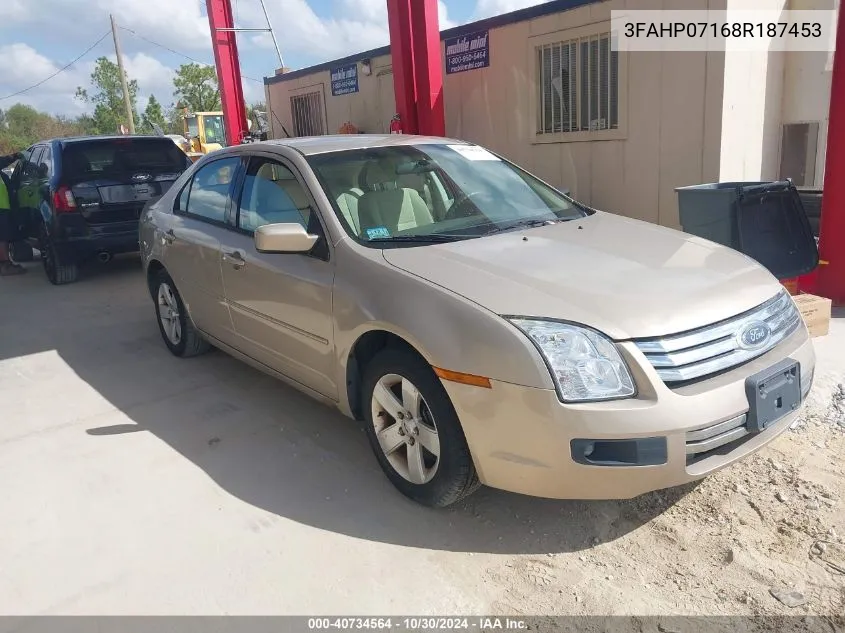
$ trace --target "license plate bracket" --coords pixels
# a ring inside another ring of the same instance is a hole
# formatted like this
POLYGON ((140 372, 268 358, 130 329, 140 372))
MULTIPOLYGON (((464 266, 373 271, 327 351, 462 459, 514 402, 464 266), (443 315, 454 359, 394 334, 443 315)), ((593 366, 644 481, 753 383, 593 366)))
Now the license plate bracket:
POLYGON ((767 369, 747 378, 745 384, 749 405, 749 410, 747 418, 747 428, 750 433, 759 433, 784 416, 798 409, 801 403, 800 362, 787 358, 767 369))

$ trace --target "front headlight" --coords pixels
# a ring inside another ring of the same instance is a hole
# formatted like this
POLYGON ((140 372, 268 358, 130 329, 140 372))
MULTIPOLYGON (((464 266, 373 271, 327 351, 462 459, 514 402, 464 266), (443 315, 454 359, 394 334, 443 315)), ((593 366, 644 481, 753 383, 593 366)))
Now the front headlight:
POLYGON ((551 369, 553 378, 564 401, 569 402, 597 401, 632 397, 635 393, 634 382, 628 369, 615 346, 609 339, 596 331, 570 324, 531 319, 510 319, 510 321, 526 334, 542 353, 551 369))

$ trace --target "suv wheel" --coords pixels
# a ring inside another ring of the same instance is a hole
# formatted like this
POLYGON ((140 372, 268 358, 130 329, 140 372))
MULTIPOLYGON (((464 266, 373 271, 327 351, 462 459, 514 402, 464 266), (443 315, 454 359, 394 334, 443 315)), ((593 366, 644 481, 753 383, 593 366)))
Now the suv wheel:
POLYGON ((171 353, 178 357, 189 357, 198 355, 207 351, 210 347, 209 343, 205 340, 194 326, 172 279, 164 270, 158 274, 154 287, 153 295, 160 332, 165 343, 171 353))
POLYGON ((71 283, 77 280, 79 270, 77 263, 66 263, 60 260, 55 248, 50 239, 43 234, 39 243, 42 261, 47 278, 53 285, 61 285, 71 283))
POLYGON ((367 434, 380 465, 386 475, 398 490, 411 499, 428 506, 445 507, 469 495, 478 488, 479 484, 470 453, 457 415, 446 391, 428 364, 412 352, 403 349, 387 348, 376 355, 364 370, 363 391, 367 434))
POLYGON ((34 258, 33 248, 28 242, 22 241, 14 242, 9 244, 9 254, 11 259, 16 263, 31 262, 34 258))

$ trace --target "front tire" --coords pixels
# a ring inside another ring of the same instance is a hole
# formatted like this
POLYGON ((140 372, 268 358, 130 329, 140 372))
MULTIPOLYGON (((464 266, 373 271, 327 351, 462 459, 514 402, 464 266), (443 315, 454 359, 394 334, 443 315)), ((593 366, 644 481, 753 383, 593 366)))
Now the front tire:
POLYGON ((368 439, 382 469, 388 478, 402 494, 421 504, 434 507, 447 507, 474 492, 480 485, 458 417, 445 389, 428 364, 410 350, 387 348, 377 354, 366 367, 362 388, 368 439))
POLYGON ((194 326, 172 279, 163 269, 157 274, 153 296, 156 308, 156 314, 160 332, 165 343, 172 354, 178 357, 185 358, 199 355, 209 350, 210 344, 205 340, 194 326))

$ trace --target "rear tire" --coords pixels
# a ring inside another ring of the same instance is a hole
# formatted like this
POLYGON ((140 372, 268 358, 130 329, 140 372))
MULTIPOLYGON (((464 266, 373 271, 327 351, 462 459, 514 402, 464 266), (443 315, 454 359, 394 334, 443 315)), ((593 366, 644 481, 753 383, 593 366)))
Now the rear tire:
POLYGON ((398 348, 386 348, 377 354, 365 368, 362 389, 362 406, 365 416, 368 439, 379 463, 386 476, 401 493, 420 504, 433 507, 446 507, 468 496, 480 486, 469 449, 457 414, 445 389, 429 365, 412 351, 398 348), (411 417, 391 416, 387 410, 397 407, 411 417), (383 399, 391 400, 391 393, 397 399, 384 407, 383 399), (412 469, 412 455, 416 466, 412 469))
POLYGON ((14 242, 9 244, 9 254, 12 261, 16 263, 31 262, 34 258, 34 252, 32 247, 29 243, 22 241, 14 242))
POLYGON ((42 237, 39 243, 42 261, 47 278, 54 285, 62 285, 72 283, 76 281, 78 277, 79 268, 76 263, 66 263, 60 260, 56 250, 54 246, 48 238, 42 237))
POLYGON ((153 291, 157 319, 161 335, 166 345, 172 354, 181 358, 186 358, 199 355, 208 351, 211 347, 195 327, 186 309, 179 293, 171 277, 162 269, 157 275, 153 291))

